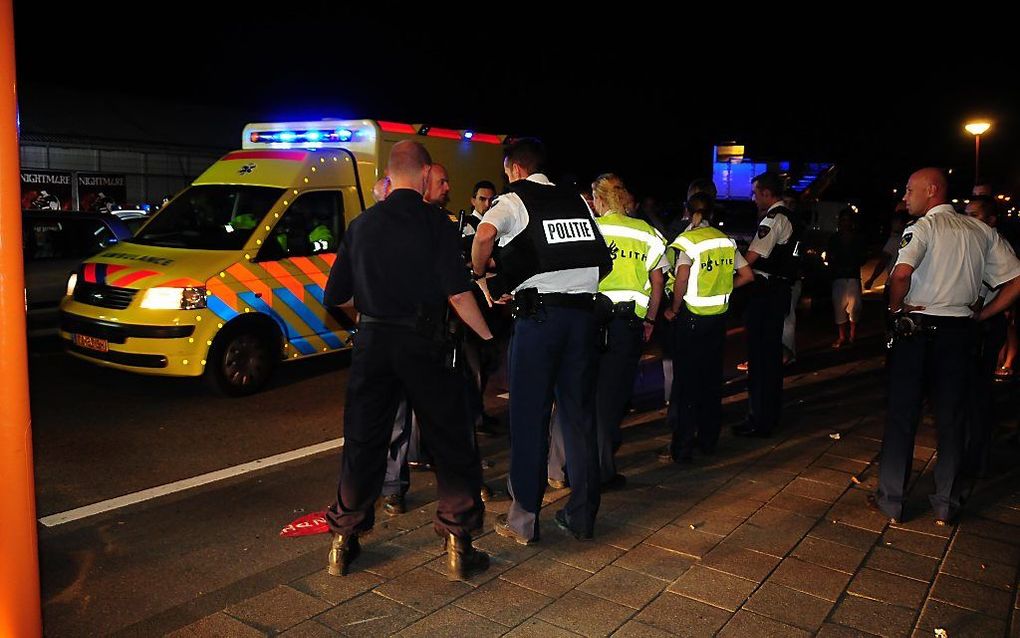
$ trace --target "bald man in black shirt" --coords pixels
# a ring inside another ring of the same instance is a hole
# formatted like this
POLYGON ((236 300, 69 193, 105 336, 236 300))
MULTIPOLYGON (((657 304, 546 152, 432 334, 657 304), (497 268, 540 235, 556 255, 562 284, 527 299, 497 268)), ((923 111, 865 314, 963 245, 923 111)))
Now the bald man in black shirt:
POLYGON ((394 145, 387 166, 392 189, 388 197, 353 220, 343 239, 325 291, 326 305, 339 305, 353 298, 360 315, 347 390, 344 423, 345 443, 336 502, 326 514, 334 536, 329 557, 329 574, 342 576, 359 553, 358 535, 368 532, 374 524, 374 506, 383 486, 387 449, 398 404, 407 395, 422 419, 422 435, 434 457, 440 498, 434 522, 437 534, 446 536, 450 579, 465 579, 488 568, 488 556, 472 547, 471 534, 482 527, 484 507, 480 499, 481 466, 467 414, 462 373, 445 367, 444 317, 448 303, 470 328, 486 340, 493 339, 475 300, 460 253, 456 229, 440 211, 422 200, 432 162, 426 150, 418 142, 406 141, 394 145))

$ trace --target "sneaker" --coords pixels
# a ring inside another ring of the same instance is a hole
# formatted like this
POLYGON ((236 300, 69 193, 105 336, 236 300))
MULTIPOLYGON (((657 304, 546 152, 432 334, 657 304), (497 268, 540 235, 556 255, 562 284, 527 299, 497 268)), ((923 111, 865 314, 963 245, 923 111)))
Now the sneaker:
POLYGON ((527 546, 537 542, 538 538, 529 539, 519 534, 511 528, 508 523, 507 515, 503 514, 497 517, 494 526, 494 531, 499 535, 512 540, 519 544, 527 546))
POLYGON ((382 496, 382 508, 385 513, 390 516, 395 516, 406 512, 406 508, 404 496, 400 494, 390 494, 382 496))

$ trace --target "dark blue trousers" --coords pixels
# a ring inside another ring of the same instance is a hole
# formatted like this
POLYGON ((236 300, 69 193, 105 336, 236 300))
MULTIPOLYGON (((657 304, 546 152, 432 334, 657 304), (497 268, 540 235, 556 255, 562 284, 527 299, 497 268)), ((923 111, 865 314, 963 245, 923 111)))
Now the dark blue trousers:
POLYGON ((510 404, 509 409, 511 447, 511 461, 508 488, 513 501, 508 512, 508 524, 516 532, 527 539, 539 538, 538 514, 546 486, 550 415, 554 399, 563 430, 567 469, 573 489, 565 508, 568 524, 579 533, 591 533, 600 501, 600 483, 592 406, 597 348, 597 329, 595 317, 590 310, 543 305, 534 315, 519 318, 515 321, 509 347, 510 404))
POLYGON ((968 319, 929 319, 926 315, 923 319, 935 323, 934 327, 918 335, 897 339, 890 351, 888 361, 889 383, 888 413, 883 439, 877 500, 882 510, 891 517, 902 518, 905 490, 911 471, 915 439, 926 387, 933 408, 937 433, 937 459, 934 473, 936 492, 929 498, 936 517, 944 519, 952 517, 960 507, 961 484, 958 478, 963 453, 964 429, 967 420, 970 388, 969 384, 974 368, 974 330, 968 319))
POLYGON ((781 417, 783 379, 782 361, 783 357, 782 338, 784 319, 790 308, 791 289, 788 281, 772 278, 757 278, 753 284, 748 302, 746 325, 748 346, 748 379, 749 409, 748 424, 761 433, 770 433, 777 428, 781 417))

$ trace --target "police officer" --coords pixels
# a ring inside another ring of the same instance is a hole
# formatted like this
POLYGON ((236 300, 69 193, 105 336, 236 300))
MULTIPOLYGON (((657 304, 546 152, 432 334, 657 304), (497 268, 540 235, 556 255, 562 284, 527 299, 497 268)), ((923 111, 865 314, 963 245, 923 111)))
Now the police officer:
POLYGON ((746 260, 752 269, 755 277, 748 302, 746 325, 748 345, 748 398, 749 413, 745 423, 733 429, 737 436, 768 437, 778 425, 781 415, 783 382, 782 367, 783 352, 782 337, 784 319, 790 308, 791 288, 797 274, 800 234, 800 227, 792 221, 792 213, 782 202, 783 184, 778 174, 767 172, 752 179, 752 196, 759 211, 759 226, 747 253, 746 260))
POLYGON ((463 231, 465 237, 473 235, 482 219, 491 206, 496 194, 495 186, 491 181, 483 180, 476 183, 473 189, 470 201, 472 208, 471 213, 465 217, 465 225, 463 231))
POLYGON ((545 160, 544 146, 534 138, 523 138, 507 147, 504 163, 510 192, 497 198, 476 231, 472 254, 474 276, 484 277, 497 239, 500 247, 497 263, 497 275, 483 284, 494 298, 504 300, 503 293, 513 292, 515 322, 509 348, 511 461, 508 487, 513 500, 507 514, 496 519, 495 531, 524 545, 540 540, 538 515, 546 485, 546 469, 550 414, 554 396, 564 432, 568 470, 573 490, 564 509, 556 513, 556 523, 578 538, 591 538, 600 498, 595 435, 591 409, 598 330, 593 306, 599 279, 611 270, 610 252, 586 204, 573 190, 553 185, 542 171, 545 160))
POLYGON ((911 215, 920 218, 904 230, 895 267, 891 276, 889 310, 893 317, 894 338, 889 355, 889 406, 881 454, 879 484, 875 496, 869 496, 869 504, 895 521, 902 520, 905 488, 911 472, 914 442, 926 383, 930 383, 937 435, 937 458, 934 474, 936 491, 930 498, 937 525, 944 525, 959 511, 961 487, 958 478, 963 447, 964 426, 967 415, 968 381, 973 369, 972 353, 976 334, 971 307, 978 298, 982 280, 994 288, 1005 285, 995 300, 981 311, 977 319, 988 319, 1010 305, 1020 292, 1020 264, 995 231, 979 221, 957 213, 948 202, 947 179, 940 169, 925 168, 911 175, 903 198, 911 215))
MULTIPOLYGON (((469 392, 469 401, 476 418, 476 431, 478 435, 491 437, 501 434, 497 429, 498 420, 485 412, 484 397, 490 375, 498 364, 498 352, 486 353, 472 334, 466 334, 465 339, 465 354, 472 377, 473 385, 469 392), (490 353, 497 356, 484 356, 490 353)), ((489 209, 496 194, 495 185, 486 179, 474 184, 470 200, 471 212, 463 217, 462 244, 470 268, 471 250, 475 230, 485 214, 489 209)), ((486 321, 501 343, 506 323, 501 315, 503 308, 490 308, 486 306, 482 308, 486 321)))
MULTIPOLYGON (((1007 338, 1008 323, 1006 313, 1002 313, 980 323, 978 354, 970 399, 971 407, 967 421, 964 456, 962 468, 963 475, 979 478, 986 475, 996 421, 993 405, 992 385, 1000 351, 1007 338)), ((1001 211, 997 201, 991 195, 976 195, 971 198, 965 209, 966 214, 984 223, 998 232, 998 222, 1001 211)), ((982 307, 991 303, 1000 292, 982 283, 979 302, 982 307)), ((1007 240, 1006 247, 1012 251, 1007 240)))
POLYGON ((671 391, 671 410, 675 408, 676 416, 668 419, 672 432, 671 444, 660 450, 659 457, 663 462, 690 462, 695 444, 706 454, 714 453, 719 438, 721 419, 721 397, 723 381, 723 352, 725 344, 726 318, 730 295, 735 288, 751 283, 755 279, 747 262, 737 249, 734 240, 710 225, 714 199, 703 192, 691 196, 687 203, 691 216, 690 229, 679 235, 670 246, 678 252, 672 307, 666 310, 666 318, 674 324, 677 349, 683 355, 677 363, 671 391))
POLYGON ((480 499, 481 467, 464 407, 464 384, 460 373, 445 366, 447 344, 442 340, 444 311, 449 302, 468 326, 487 339, 492 337, 476 305, 459 251, 456 230, 441 213, 421 200, 432 161, 423 146, 410 140, 393 145, 387 167, 393 189, 387 198, 356 218, 345 233, 326 287, 325 303, 333 305, 354 298, 360 313, 360 328, 355 339, 346 400, 344 426, 345 444, 336 501, 326 515, 333 534, 328 566, 330 575, 343 575, 360 552, 358 536, 371 530, 374 522, 374 504, 381 491, 386 465, 386 452, 401 395, 406 395, 422 417, 422 433, 434 456, 438 478, 439 503, 435 517, 435 530, 446 537, 450 578, 463 579, 488 568, 488 557, 471 546, 471 533, 481 528, 484 507, 480 499))
MULTIPOLYGON (((598 355, 595 400, 595 418, 601 483, 603 491, 621 487, 626 484, 626 477, 616 471, 615 454, 622 442, 620 426, 633 392, 634 382, 644 343, 650 340, 662 295, 664 283, 663 269, 668 266, 664 258, 665 243, 661 235, 645 221, 629 216, 627 212, 630 195, 619 176, 607 173, 599 176, 592 184, 593 200, 598 226, 610 247, 613 269, 599 284, 598 289, 612 304, 608 322, 603 328, 602 352, 598 355)), ((548 468, 549 485, 560 488, 566 482, 564 441, 558 412, 553 421, 548 468)))

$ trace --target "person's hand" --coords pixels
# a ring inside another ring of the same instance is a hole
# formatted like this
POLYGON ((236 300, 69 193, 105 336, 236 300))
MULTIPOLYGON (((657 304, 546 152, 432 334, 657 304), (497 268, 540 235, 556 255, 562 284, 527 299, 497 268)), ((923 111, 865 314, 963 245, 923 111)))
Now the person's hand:
POLYGON ((474 282, 479 288, 482 292, 489 308, 493 307, 494 302, 492 298, 486 282, 487 277, 483 277, 474 281, 474 282))
MULTIPOLYGON (((915 306, 903 303, 899 310, 893 311, 896 313, 906 313, 906 314, 923 311, 927 308, 923 306, 915 306)), ((889 311, 892 311, 891 307, 889 311)))
POLYGON ((671 308, 664 310, 663 316, 667 321, 672 322, 676 318, 676 314, 671 308))
POLYGON ((487 279, 496 275, 492 273, 488 273, 485 277, 475 280, 475 282, 481 290, 489 307, 493 307, 494 304, 503 305, 513 300, 512 294, 505 294, 497 299, 493 299, 487 285, 487 279))
POLYGON ((654 323, 647 320, 643 322, 643 342, 647 344, 650 340, 655 328, 654 323))

